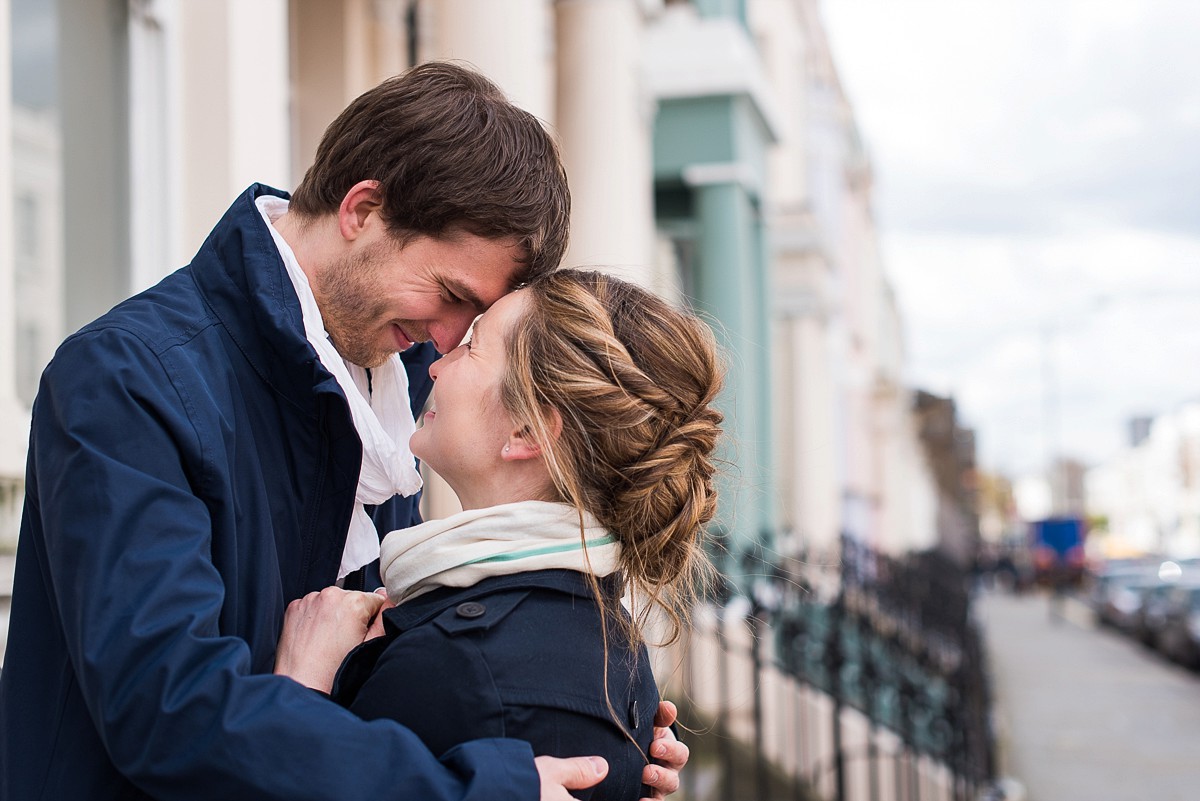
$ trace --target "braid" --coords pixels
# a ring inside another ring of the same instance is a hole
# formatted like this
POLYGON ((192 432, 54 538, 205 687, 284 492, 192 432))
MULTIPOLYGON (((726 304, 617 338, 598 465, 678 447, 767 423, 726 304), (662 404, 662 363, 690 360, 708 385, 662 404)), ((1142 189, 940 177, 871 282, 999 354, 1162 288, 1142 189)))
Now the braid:
POLYGON ((694 316, 680 311, 645 290, 598 272, 562 270, 530 287, 530 310, 509 334, 510 368, 503 394, 506 405, 516 418, 529 422, 561 499, 593 514, 622 544, 621 566, 626 580, 643 603, 635 607, 629 637, 639 639, 652 610, 664 610, 669 623, 667 643, 677 638, 690 604, 712 571, 703 551, 704 528, 716 512, 714 453, 723 416, 711 405, 721 386, 722 372, 711 330, 694 316), (551 409, 557 412, 562 429, 555 430, 551 409))

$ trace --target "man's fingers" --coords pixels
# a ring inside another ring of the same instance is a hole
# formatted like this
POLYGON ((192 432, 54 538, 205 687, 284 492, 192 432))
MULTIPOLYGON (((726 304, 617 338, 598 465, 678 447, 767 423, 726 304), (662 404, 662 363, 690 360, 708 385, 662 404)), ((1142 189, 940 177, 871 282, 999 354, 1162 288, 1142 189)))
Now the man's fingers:
POLYGON ((651 756, 661 764, 669 769, 677 772, 685 766, 691 754, 687 745, 675 739, 669 729, 663 729, 668 735, 654 739, 650 748, 651 756))
POLYGON ((556 798, 568 798, 567 794, 554 792, 564 789, 585 789, 599 783, 606 775, 608 771, 607 761, 599 757, 589 757, 559 758, 540 756, 534 759, 541 780, 543 801, 556 798))
POLYGON ((331 613, 343 619, 355 619, 362 625, 362 631, 366 631, 381 608, 387 601, 385 596, 372 592, 348 591, 335 587, 330 587, 320 591, 321 601, 328 604, 335 611, 331 613))
MULTIPOLYGON (((655 763, 645 766, 643 773, 643 783, 653 790, 650 801, 662 799, 679 789, 679 773, 687 763, 690 754, 688 746, 676 739, 673 731, 665 726, 655 726, 649 752, 655 763)), ((656 723, 662 720, 674 721, 676 711, 673 704, 666 703, 660 704, 659 711, 656 715, 656 723)))
POLYGON ((368 628, 366 635, 364 639, 371 639, 385 635, 385 629, 383 619, 383 612, 395 606, 395 604, 388 599, 385 592, 382 596, 384 600, 376 612, 368 628))
POLYGON ((655 714, 654 725, 660 727, 669 727, 677 720, 678 714, 676 706, 671 701, 660 701, 655 714))
POLYGON ((649 801, 662 798, 677 791, 679 787, 679 774, 675 771, 652 765, 648 765, 644 768, 642 782, 654 791, 649 801))
POLYGON ((376 614, 386 601, 386 597, 375 593, 359 593, 360 599, 369 613, 369 617, 373 617, 376 614))

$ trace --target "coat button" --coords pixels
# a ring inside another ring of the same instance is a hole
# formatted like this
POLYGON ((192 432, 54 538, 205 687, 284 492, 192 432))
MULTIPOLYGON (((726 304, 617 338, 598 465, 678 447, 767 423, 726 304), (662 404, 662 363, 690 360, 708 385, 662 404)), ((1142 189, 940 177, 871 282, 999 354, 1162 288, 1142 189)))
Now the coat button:
POLYGON ((638 711, 638 704, 636 699, 632 701, 629 709, 628 718, 631 730, 637 730, 639 718, 638 711))
POLYGON ((466 602, 456 606, 456 613, 459 617, 469 619, 477 618, 485 614, 486 609, 483 604, 476 602, 466 602))

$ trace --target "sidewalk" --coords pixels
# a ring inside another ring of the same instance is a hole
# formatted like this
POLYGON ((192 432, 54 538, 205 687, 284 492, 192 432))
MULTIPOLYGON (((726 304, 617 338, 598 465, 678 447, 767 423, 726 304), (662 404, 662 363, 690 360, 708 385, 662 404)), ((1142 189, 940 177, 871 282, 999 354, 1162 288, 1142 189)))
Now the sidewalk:
POLYGON ((1029 801, 1193 801, 1200 797, 1200 677, 1169 664, 1122 636, 1093 627, 1088 610, 1076 600, 1067 600, 1064 620, 1052 621, 1043 595, 1014 596, 993 592, 980 595, 978 607, 992 665, 1001 774, 1012 776, 1025 785, 1029 801))

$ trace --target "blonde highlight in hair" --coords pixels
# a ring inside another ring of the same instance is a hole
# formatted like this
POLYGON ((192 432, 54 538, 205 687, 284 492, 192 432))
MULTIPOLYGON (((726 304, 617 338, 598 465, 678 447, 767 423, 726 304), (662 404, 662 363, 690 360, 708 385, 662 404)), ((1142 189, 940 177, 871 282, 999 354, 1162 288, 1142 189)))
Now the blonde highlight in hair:
POLYGON ((612 619, 625 628, 631 641, 641 641, 653 611, 662 609, 669 627, 662 645, 676 641, 686 623, 688 609, 711 577, 712 569, 703 548, 705 528, 716 512, 714 449, 721 434, 722 415, 712 404, 722 385, 723 372, 712 331, 694 315, 679 310, 642 288, 599 272, 562 269, 528 287, 528 310, 508 332, 508 366, 501 401, 539 444, 559 499, 593 515, 622 544, 620 566, 634 605, 629 619, 619 613, 619 601, 598 596, 612 619))

